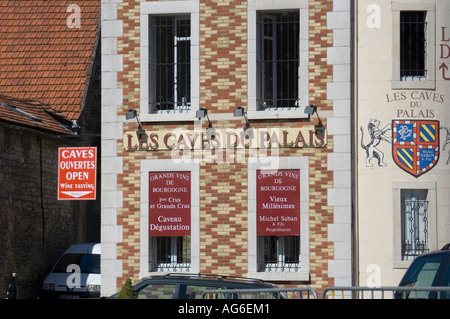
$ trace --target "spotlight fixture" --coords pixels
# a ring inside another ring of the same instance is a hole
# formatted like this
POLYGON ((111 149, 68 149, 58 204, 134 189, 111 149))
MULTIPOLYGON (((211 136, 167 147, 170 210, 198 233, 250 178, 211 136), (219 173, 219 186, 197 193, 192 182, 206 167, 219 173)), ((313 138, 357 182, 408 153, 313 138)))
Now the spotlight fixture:
POLYGON ((207 118, 209 123, 207 129, 206 128, 206 133, 208 140, 214 140, 215 138, 215 130, 211 122, 207 113, 207 109, 205 108, 200 108, 200 109, 196 111, 196 116, 199 120, 206 117, 207 118))
POLYGON ((131 119, 136 118, 139 128, 140 129, 142 129, 141 122, 140 124, 139 117, 136 110, 130 109, 131 110, 127 111, 126 116, 126 120, 130 120, 131 119))
POLYGON ((126 114, 126 120, 130 120, 131 119, 136 118, 138 125, 138 130, 136 131, 138 139, 141 141, 146 140, 147 137, 145 129, 143 129, 141 123, 140 123, 138 114, 136 110, 130 109, 126 114))
POLYGON ((253 129, 250 125, 243 107, 237 107, 234 111, 234 116, 237 117, 244 117, 246 122, 246 126, 244 128, 244 135, 245 139, 252 139, 254 136, 253 129))
POLYGON ((315 133, 320 136, 323 137, 324 137, 325 133, 325 129, 319 116, 317 110, 317 106, 312 104, 311 104, 307 106, 306 105, 304 112, 304 113, 309 115, 310 116, 316 113, 317 117, 319 121, 317 125, 315 127, 315 133))
POLYGON ((245 116, 245 113, 243 107, 237 107, 234 111, 234 117, 238 117, 245 116))
POLYGON ((207 117, 207 109, 203 108, 200 108, 200 109, 196 111, 196 116, 200 121, 200 119, 205 117, 206 115, 207 117))
POLYGON ((305 113, 309 115, 315 114, 313 113, 317 111, 317 107, 318 106, 310 104, 312 105, 310 105, 306 106, 304 112, 305 113))

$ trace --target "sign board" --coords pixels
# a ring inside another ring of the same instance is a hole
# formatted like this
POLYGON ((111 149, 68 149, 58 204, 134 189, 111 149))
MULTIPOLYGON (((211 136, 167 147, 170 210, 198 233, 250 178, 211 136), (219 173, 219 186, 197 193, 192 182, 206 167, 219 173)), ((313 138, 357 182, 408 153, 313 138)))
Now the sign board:
POLYGON ((97 147, 76 147, 59 148, 58 173, 58 200, 96 200, 97 147))
POLYGON ((215 128, 214 138, 208 138, 206 132, 202 129, 190 130, 182 128, 178 128, 173 130, 162 130, 156 131, 144 130, 125 132, 123 137, 124 141, 124 147, 126 150, 147 151, 170 150, 182 149, 187 150, 234 149, 283 148, 320 148, 325 147, 327 143, 326 130, 320 131, 321 135, 314 126, 308 125, 297 128, 253 128, 251 137, 246 135, 243 129, 223 129, 215 128))
POLYGON ((300 170, 273 170, 269 171, 257 170, 257 236, 296 236, 300 235, 300 170))
POLYGON ((149 172, 149 237, 180 236, 190 236, 191 214, 191 172, 149 172))

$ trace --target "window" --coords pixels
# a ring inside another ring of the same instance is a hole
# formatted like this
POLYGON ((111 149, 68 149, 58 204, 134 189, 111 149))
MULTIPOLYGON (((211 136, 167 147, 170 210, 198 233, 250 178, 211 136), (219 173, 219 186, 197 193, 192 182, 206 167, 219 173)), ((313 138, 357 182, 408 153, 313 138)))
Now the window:
POLYGON ((154 245, 153 250, 156 254, 152 259, 152 267, 151 271, 189 271, 191 258, 190 247, 190 236, 179 236, 177 237, 158 237, 150 238, 154 245))
POLYGON ((286 272, 299 270, 300 254, 300 236, 260 236, 258 240, 260 249, 259 266, 259 271, 279 271, 286 272))
POLYGON ((400 269, 408 268, 414 258, 426 252, 438 249, 437 230, 437 187, 436 182, 420 180, 413 183, 409 181, 397 181, 393 182, 393 228, 393 241, 394 267, 400 269))
POLYGON ((413 259, 419 255, 428 252, 428 242, 427 238, 428 230, 428 211, 427 190, 411 189, 401 190, 401 225, 402 229, 401 233, 402 253, 402 259, 405 260, 413 259))
POLYGON ((199 0, 185 0, 181 1, 144 1, 140 3, 140 31, 139 78, 140 88, 139 97, 140 101, 139 114, 140 122, 155 122, 194 121, 200 102, 200 43, 199 36, 200 32, 199 5, 199 0))
POLYGON ((149 39, 150 53, 149 80, 150 84, 149 89, 150 91, 149 102, 150 112, 156 112, 166 110, 185 110, 189 109, 191 104, 190 65, 191 28, 189 16, 154 16, 150 18, 149 29, 150 41, 149 39))
POLYGON ((73 264, 78 265, 80 268, 81 273, 93 273, 100 274, 100 254, 64 254, 58 262, 52 271, 56 273, 64 273, 68 272, 68 267, 73 264))
POLYGON ((299 90, 298 80, 299 76, 299 11, 288 11, 280 13, 259 13, 257 25, 258 38, 257 65, 259 77, 258 80, 258 89, 257 102, 260 109, 283 107, 294 107, 298 106, 299 90))
POLYGON ((169 161, 165 159, 142 159, 140 165, 141 172, 140 177, 141 183, 140 194, 148 194, 148 196, 140 196, 140 254, 141 258, 140 271, 141 277, 148 276, 156 273, 185 272, 199 273, 200 255, 199 205, 200 166, 198 160, 186 162, 169 161), (169 187, 178 188, 167 191, 163 187, 169 187), (168 198, 177 199, 172 201, 168 198), (159 202, 161 206, 157 207, 159 202), (189 189, 189 193, 185 192, 189 189))
POLYGON ((138 299, 172 299, 173 297, 174 292, 176 288, 176 284, 174 283, 155 283, 146 286, 141 290, 136 292, 137 294, 138 299))
POLYGON ((413 3, 403 0, 392 1, 393 30, 392 35, 393 42, 392 45, 393 50, 392 55, 392 89, 436 89, 436 41, 435 37, 436 31, 436 4, 430 3, 413 3))
POLYGON ((308 118, 303 109, 309 104, 309 6, 307 1, 301 0, 287 0, 281 1, 259 0, 248 2, 247 11, 248 22, 247 59, 248 63, 247 92, 248 103, 247 108, 247 116, 251 119, 275 119, 308 118))
POLYGON ((425 81, 427 74, 427 70, 426 59, 427 55, 426 36, 427 24, 426 19, 427 13, 424 11, 402 11, 400 14, 400 79, 403 81, 425 81))
POLYGON ((306 281, 310 279, 309 238, 309 197, 308 193, 309 179, 309 157, 249 157, 248 164, 248 277, 271 281, 306 281))

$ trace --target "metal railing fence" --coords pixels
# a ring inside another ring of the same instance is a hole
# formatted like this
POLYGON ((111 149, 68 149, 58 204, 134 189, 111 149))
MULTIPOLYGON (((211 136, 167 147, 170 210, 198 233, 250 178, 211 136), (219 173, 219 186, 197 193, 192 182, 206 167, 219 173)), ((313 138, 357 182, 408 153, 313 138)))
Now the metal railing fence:
POLYGON ((250 289, 229 289, 209 290, 205 290, 202 295, 202 299, 318 299, 317 293, 315 289, 308 287, 303 287, 299 288, 272 288, 250 289))
POLYGON ((450 287, 400 287, 396 286, 390 287, 373 287, 345 286, 336 286, 334 287, 326 287, 319 297, 315 289, 310 287, 288 288, 272 288, 250 289, 231 289, 205 290, 202 294, 202 299, 450 299, 450 287))
POLYGON ((390 287, 340 287, 326 287, 322 292, 321 299, 450 299, 450 287, 408 287, 404 286, 400 287, 396 286, 390 287))

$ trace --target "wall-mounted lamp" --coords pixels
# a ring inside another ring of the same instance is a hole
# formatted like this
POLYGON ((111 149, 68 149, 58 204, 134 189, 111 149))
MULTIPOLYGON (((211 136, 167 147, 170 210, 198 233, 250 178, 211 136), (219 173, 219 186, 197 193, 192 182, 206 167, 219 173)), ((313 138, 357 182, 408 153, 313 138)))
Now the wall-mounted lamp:
POLYGON ((138 114, 136 110, 130 109, 126 114, 126 120, 130 120, 131 119, 136 118, 138 125, 138 129, 136 132, 139 140, 146 138, 146 132, 144 128, 143 130, 141 123, 140 123, 138 114))
POLYGON ((315 112, 317 116, 319 121, 317 125, 315 127, 315 133, 320 136, 323 137, 324 137, 325 133, 325 129, 319 116, 317 110, 317 106, 312 104, 306 106, 304 112, 305 113, 309 115, 313 115, 315 112))
POLYGON ((244 107, 237 107, 234 111, 234 116, 237 117, 244 117, 246 122, 246 126, 244 128, 244 135, 245 139, 252 139, 254 136, 253 128, 251 127, 246 115, 246 113, 243 108, 244 107))
POLYGON ((209 123, 207 129, 206 128, 206 133, 208 140, 214 140, 215 138, 215 129, 214 129, 207 113, 207 109, 205 108, 200 108, 200 109, 196 111, 196 116, 199 120, 206 117, 207 118, 209 123))
POLYGON ((130 120, 131 119, 136 118, 139 128, 140 129, 142 128, 141 124, 139 120, 139 117, 136 110, 130 109, 131 110, 127 111, 126 116, 126 120, 130 120))

